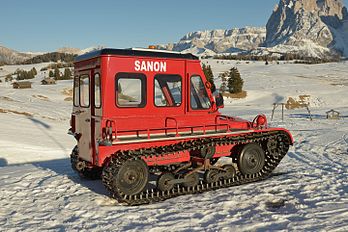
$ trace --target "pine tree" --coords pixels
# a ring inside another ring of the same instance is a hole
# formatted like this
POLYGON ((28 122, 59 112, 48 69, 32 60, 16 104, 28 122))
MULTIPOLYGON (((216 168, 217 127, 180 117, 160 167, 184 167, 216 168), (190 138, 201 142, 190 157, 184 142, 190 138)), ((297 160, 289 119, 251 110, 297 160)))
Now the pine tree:
POLYGON ((219 75, 220 80, 221 78, 220 92, 222 92, 222 93, 227 91, 227 79, 229 74, 228 70, 227 72, 221 73, 219 75))
POLYGON ((37 71, 33 69, 27 72, 27 75, 28 73, 27 79, 31 79, 35 78, 35 74, 36 76, 35 71, 37 71))
POLYGON ((71 79, 71 74, 72 76, 71 70, 69 68, 65 68, 64 70, 64 74, 62 79, 66 80, 71 79))
POLYGON ((229 92, 232 93, 238 93, 242 92, 243 88, 244 81, 243 80, 237 68, 233 67, 235 68, 231 68, 229 72, 228 87, 229 92))
POLYGON ((58 68, 55 68, 54 71, 54 79, 56 80, 60 80, 61 78, 60 73, 58 68))
POLYGON ((202 69, 206 78, 211 84, 212 88, 211 86, 211 91, 214 92, 215 92, 216 88, 214 81, 214 78, 212 70, 210 65, 207 65, 203 64, 202 67, 202 69))
POLYGON ((36 68, 34 66, 32 69, 32 74, 33 72, 34 76, 38 74, 36 68))
POLYGON ((19 80, 23 80, 22 77, 21 71, 17 71, 19 72, 16 72, 17 74, 16 80, 21 81, 19 80))

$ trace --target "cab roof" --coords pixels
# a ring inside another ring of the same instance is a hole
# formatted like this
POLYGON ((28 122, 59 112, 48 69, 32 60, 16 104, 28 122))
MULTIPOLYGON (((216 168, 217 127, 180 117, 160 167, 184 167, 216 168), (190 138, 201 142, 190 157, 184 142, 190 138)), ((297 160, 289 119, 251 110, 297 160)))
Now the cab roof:
POLYGON ((189 53, 186 54, 157 51, 156 50, 152 51, 146 50, 123 49, 117 49, 106 48, 94 51, 93 51, 76 57, 74 61, 77 62, 90 59, 101 56, 102 55, 112 55, 125 56, 144 57, 165 58, 183 59, 194 60, 199 60, 199 58, 189 53))

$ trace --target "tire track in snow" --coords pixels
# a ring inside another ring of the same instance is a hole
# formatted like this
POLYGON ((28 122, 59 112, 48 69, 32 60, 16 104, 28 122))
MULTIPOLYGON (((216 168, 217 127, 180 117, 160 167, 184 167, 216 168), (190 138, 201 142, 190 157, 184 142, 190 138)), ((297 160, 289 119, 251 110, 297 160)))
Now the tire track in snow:
POLYGON ((337 166, 342 168, 343 169, 348 169, 348 165, 344 165, 344 162, 340 162, 346 157, 341 157, 348 153, 348 148, 347 150, 346 145, 348 145, 348 139, 347 134, 344 134, 341 138, 325 145, 324 149, 323 150, 323 156, 329 161, 337 166))
POLYGON ((343 137, 344 142, 348 145, 348 138, 347 134, 344 134, 343 137))

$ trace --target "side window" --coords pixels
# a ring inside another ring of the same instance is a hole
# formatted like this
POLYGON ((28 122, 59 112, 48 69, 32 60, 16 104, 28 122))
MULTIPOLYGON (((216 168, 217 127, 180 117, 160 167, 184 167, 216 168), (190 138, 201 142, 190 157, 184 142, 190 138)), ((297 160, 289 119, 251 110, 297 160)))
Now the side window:
POLYGON ((206 90, 203 82, 200 76, 192 76, 190 80, 191 85, 190 90, 190 100, 191 108, 194 109, 209 109, 211 104, 206 90))
POLYGON ((119 107, 129 107, 140 108, 145 107, 146 103, 146 76, 142 74, 132 73, 121 73, 116 75, 116 81, 115 85, 116 93, 116 105, 119 107))
POLYGON ((95 98, 94 105, 96 108, 100 108, 101 106, 101 85, 100 74, 98 73, 97 72, 94 76, 94 84, 95 82, 94 89, 94 94, 95 98))
POLYGON ((79 79, 79 84, 80 106, 85 107, 89 107, 90 103, 89 99, 90 95, 89 91, 90 81, 89 76, 87 75, 81 75, 79 79))
POLYGON ((182 101, 182 80, 181 76, 177 75, 156 75, 154 79, 154 102, 155 106, 164 107, 162 106, 171 107, 180 106, 182 101))
POLYGON ((74 84, 73 99, 74 106, 79 106, 79 80, 78 76, 75 76, 74 79, 74 84))

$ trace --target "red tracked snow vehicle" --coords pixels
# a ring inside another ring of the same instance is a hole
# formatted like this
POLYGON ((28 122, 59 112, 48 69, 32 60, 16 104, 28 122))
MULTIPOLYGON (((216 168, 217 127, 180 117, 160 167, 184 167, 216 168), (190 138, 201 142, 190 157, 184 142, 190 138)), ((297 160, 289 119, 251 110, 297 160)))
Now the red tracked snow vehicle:
POLYGON ((118 201, 131 205, 144 204, 164 200, 178 195, 195 193, 257 181, 268 177, 284 156, 293 142, 292 136, 287 130, 280 128, 268 128, 266 116, 257 115, 252 122, 219 113, 218 109, 223 107, 223 99, 221 95, 214 97, 210 89, 211 85, 206 79, 201 68, 199 59, 193 55, 142 49, 103 49, 79 56, 75 59, 74 94, 70 133, 76 138, 77 144, 71 155, 72 167, 81 175, 88 178, 101 178, 105 186, 118 201), (222 165, 216 162, 221 157, 230 157, 230 163, 222 165))

